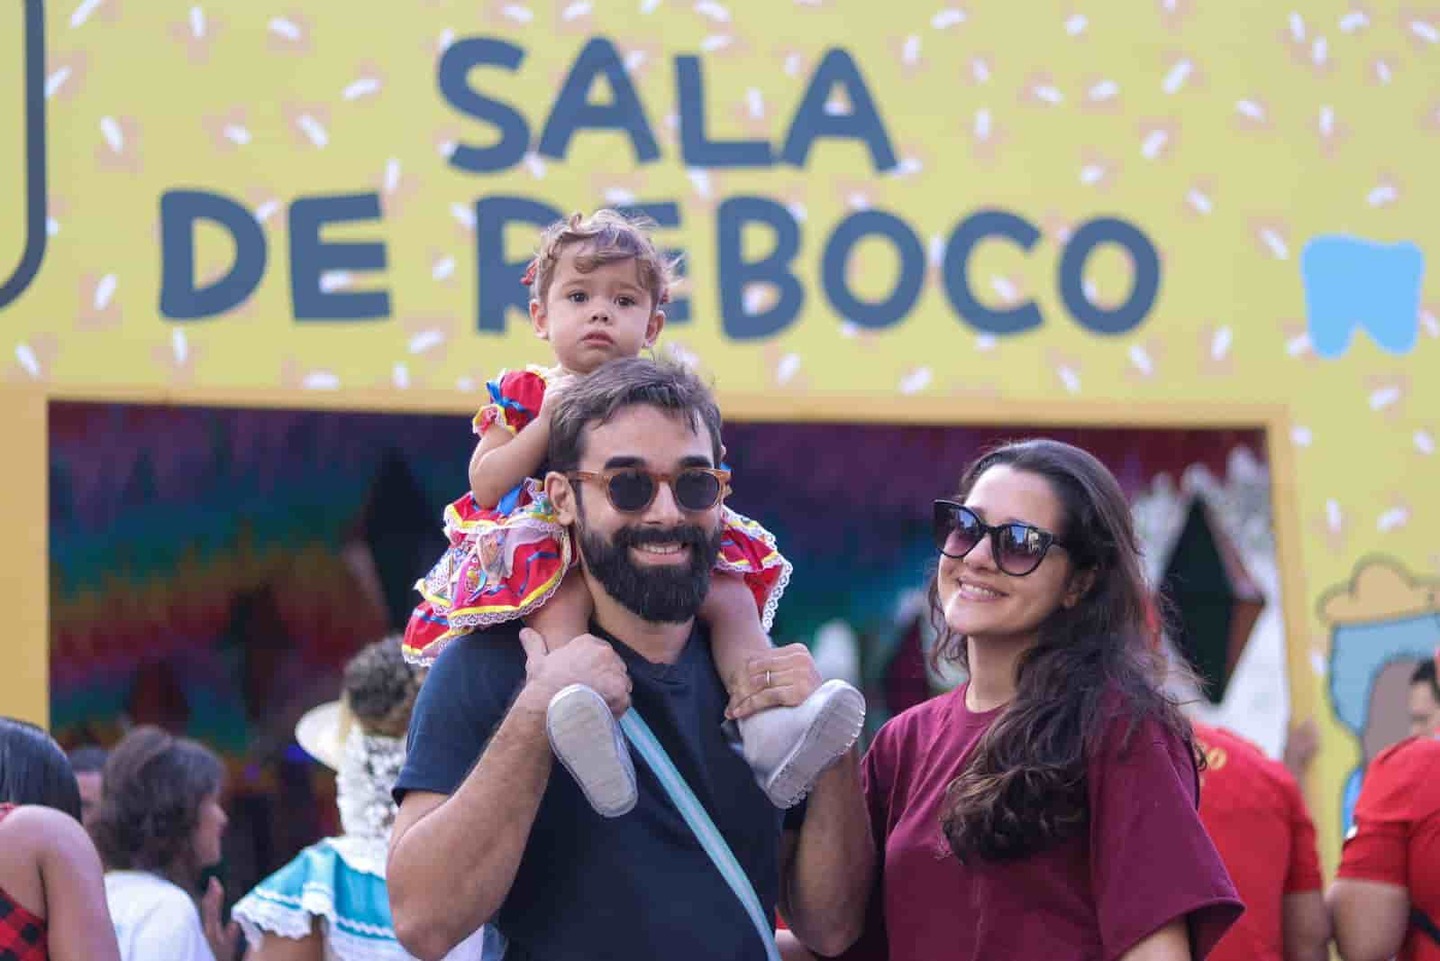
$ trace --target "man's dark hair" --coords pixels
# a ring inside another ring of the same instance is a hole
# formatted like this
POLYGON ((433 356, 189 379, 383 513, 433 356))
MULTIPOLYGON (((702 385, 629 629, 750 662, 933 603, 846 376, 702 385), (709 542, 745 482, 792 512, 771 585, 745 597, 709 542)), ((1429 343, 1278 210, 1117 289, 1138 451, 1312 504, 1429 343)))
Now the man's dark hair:
POLYGON ((719 410, 711 392, 695 373, 680 364, 643 358, 629 358, 609 362, 590 374, 576 379, 564 387, 564 394, 552 417, 547 462, 550 470, 564 473, 577 469, 584 454, 586 428, 604 424, 625 408, 642 405, 654 407, 676 418, 684 418, 697 433, 708 431, 712 442, 714 463, 718 466, 721 456, 721 419, 719 410))
POLYGON ((81 802, 78 784, 64 753, 57 743, 41 728, 31 723, 7 717, 0 717, 0 803, 45 806, 63 811, 79 821, 81 816, 81 802))
POLYGON ((1427 658, 1420 661, 1415 668, 1410 678, 1410 685, 1427 684, 1436 702, 1440 704, 1440 677, 1437 677, 1437 670, 1436 661, 1432 658, 1427 658))
POLYGON ((218 757, 198 742, 173 736, 156 727, 143 725, 132 730, 113 749, 103 771, 101 810, 91 832, 107 869, 152 871, 189 891, 195 891, 203 866, 197 862, 193 839, 203 801, 222 787, 224 768, 218 757))
POLYGON ((108 752, 103 748, 97 745, 85 745, 71 750, 68 755, 70 765, 75 774, 100 773, 108 757, 108 752))

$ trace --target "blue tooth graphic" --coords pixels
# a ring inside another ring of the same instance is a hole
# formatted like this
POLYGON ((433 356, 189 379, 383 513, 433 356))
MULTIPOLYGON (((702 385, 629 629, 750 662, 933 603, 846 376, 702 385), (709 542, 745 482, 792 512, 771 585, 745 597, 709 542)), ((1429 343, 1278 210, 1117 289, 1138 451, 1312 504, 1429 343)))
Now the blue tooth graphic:
POLYGON ((1421 283, 1424 271, 1424 253, 1411 241, 1388 244, 1342 235, 1323 235, 1308 240, 1301 255, 1301 269, 1305 295, 1309 336, 1316 353, 1323 358, 1336 358, 1346 354, 1356 327, 1366 330, 1380 347, 1392 353, 1405 354, 1412 350, 1418 337, 1421 283))

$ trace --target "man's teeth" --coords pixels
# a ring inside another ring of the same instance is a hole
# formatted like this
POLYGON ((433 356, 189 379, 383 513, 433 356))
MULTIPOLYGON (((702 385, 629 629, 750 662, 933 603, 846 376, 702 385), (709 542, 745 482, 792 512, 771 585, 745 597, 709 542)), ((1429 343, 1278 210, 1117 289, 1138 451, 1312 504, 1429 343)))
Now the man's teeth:
POLYGON ((683 550, 683 545, 677 544, 646 544, 637 546, 637 550, 648 553, 663 555, 677 554, 683 550))

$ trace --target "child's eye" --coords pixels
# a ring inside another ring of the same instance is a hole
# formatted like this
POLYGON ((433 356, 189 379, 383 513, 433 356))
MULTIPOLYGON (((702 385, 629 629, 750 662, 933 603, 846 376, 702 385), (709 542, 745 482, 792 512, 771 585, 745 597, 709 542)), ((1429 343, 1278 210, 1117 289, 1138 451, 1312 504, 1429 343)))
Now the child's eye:
POLYGON ((573 303, 584 303, 587 298, 586 292, 581 291, 573 291, 567 295, 567 299, 573 303))
POLYGON ((618 304, 622 307, 629 307, 635 305, 636 301, 633 297, 623 296, 618 298, 618 304))

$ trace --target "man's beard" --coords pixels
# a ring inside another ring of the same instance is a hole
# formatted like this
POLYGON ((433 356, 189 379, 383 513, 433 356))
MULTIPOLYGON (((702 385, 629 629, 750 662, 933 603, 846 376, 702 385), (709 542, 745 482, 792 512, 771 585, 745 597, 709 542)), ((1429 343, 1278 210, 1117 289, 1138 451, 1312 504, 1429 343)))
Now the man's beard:
POLYGON ((720 551, 724 528, 717 526, 711 537, 699 526, 683 525, 667 529, 628 526, 620 529, 608 540, 590 532, 583 522, 576 525, 579 547, 587 568, 610 596, 627 609, 647 621, 657 623, 682 623, 695 618, 708 591, 712 567, 720 551), (688 563, 683 565, 637 565, 630 556, 630 548, 657 543, 679 544, 690 549, 688 563))

